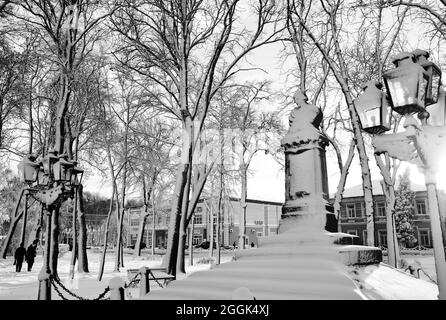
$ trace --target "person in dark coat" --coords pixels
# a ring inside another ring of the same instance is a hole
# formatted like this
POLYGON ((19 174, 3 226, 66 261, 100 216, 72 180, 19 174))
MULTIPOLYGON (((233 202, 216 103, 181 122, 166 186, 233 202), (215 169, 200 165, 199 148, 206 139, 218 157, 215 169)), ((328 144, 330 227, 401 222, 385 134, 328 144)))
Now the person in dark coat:
POLYGON ((31 271, 34 261, 36 254, 37 242, 35 239, 32 244, 27 248, 26 256, 28 268, 28 271, 31 271))
POLYGON ((23 261, 24 260, 26 260, 26 250, 23 243, 20 243, 20 245, 15 252, 14 256, 15 260, 14 263, 16 266, 16 272, 20 272, 22 267, 23 261))

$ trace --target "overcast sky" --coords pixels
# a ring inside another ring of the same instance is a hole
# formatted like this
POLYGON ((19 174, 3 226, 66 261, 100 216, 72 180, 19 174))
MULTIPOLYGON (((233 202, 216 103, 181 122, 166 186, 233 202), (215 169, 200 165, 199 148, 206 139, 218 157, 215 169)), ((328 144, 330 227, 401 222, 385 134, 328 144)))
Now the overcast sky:
MULTIPOLYGON (((279 164, 270 156, 260 152, 254 158, 250 168, 252 173, 248 180, 248 198, 283 202, 285 186, 284 179, 284 173, 279 164)), ((283 81, 287 81, 286 75, 288 66, 282 64, 279 58, 280 51, 283 47, 279 44, 274 44, 259 48, 249 59, 250 63, 261 67, 265 72, 254 72, 244 73, 243 80, 259 80, 259 77, 264 77, 271 80, 274 88, 279 89, 285 85, 283 81)), ((330 194, 336 192, 339 176, 339 171, 334 153, 329 147, 327 150, 327 160, 329 187, 330 194)), ((109 184, 97 177, 86 180, 86 190, 93 192, 103 193, 107 196, 112 192, 109 184)), ((360 167, 357 155, 356 154, 347 179, 346 188, 354 186, 362 183, 360 167)), ((424 175, 414 166, 403 163, 397 173, 403 173, 405 168, 410 166, 411 179, 414 183, 424 185, 424 175)), ((369 160, 372 176, 372 180, 382 179, 372 154, 369 152, 369 160)), ((406 51, 411 51, 417 47, 424 48, 416 32, 412 30, 408 37, 414 40, 410 47, 406 51)), ((439 188, 446 190, 446 179, 441 178, 445 176, 446 172, 439 172, 438 176, 439 188)), ((283 116, 283 121, 288 127, 288 113, 283 116)), ((279 105, 270 105, 270 109, 277 109, 283 106, 279 105)))

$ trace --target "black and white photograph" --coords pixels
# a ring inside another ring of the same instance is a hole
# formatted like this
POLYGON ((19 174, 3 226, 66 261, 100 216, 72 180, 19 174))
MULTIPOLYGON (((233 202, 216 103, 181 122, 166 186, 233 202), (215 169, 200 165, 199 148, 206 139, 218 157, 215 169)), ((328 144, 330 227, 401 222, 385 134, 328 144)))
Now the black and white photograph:
MULTIPOLYGON (((159 309, 180 317, 272 317, 280 310, 274 301, 305 300, 446 300, 446 86, 441 73, 446 70, 446 0, 0 0, 0 300, 73 300, 81 301, 130 300, 172 301, 159 309)), ((141 307, 128 307, 128 315, 141 307)))

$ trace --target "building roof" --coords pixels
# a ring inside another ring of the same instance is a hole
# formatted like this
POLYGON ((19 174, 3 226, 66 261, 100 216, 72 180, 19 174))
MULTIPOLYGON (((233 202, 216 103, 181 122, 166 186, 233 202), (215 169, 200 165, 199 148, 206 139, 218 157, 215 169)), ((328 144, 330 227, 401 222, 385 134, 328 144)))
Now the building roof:
MULTIPOLYGON (((362 197, 363 195, 363 188, 362 184, 351 187, 345 189, 343 194, 343 198, 356 197, 362 197)), ((372 180, 372 189, 373 195, 383 195, 382 187, 381 186, 380 180, 372 180)), ((411 190, 415 192, 423 191, 427 191, 424 185, 414 184, 416 183, 411 183, 411 190)), ((333 193, 334 194, 330 194, 330 198, 334 198, 335 194, 333 193)), ((398 186, 398 182, 397 181, 396 186, 398 186)))

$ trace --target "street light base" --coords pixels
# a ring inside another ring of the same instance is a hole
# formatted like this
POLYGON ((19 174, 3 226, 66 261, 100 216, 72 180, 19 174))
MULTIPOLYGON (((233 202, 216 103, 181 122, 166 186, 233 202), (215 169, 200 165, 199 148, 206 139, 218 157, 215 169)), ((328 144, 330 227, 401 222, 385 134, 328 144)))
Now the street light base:
POLYGON ((50 273, 43 269, 42 270, 41 272, 40 272, 38 277, 39 283, 38 300, 51 300, 51 282, 50 277, 51 277, 50 273))

